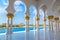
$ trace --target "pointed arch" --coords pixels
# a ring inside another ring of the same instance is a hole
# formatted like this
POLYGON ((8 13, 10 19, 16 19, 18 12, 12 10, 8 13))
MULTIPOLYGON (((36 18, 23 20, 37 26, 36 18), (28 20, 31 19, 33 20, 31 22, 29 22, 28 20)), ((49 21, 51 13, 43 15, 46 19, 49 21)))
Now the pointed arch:
POLYGON ((14 7, 15 11, 20 11, 21 13, 25 13, 26 11, 26 7, 25 3, 19 0, 17 0, 16 2, 15 0, 14 7))
POLYGON ((35 18, 37 11, 35 6, 34 5, 30 5, 29 9, 30 17, 30 24, 35 24, 35 18))

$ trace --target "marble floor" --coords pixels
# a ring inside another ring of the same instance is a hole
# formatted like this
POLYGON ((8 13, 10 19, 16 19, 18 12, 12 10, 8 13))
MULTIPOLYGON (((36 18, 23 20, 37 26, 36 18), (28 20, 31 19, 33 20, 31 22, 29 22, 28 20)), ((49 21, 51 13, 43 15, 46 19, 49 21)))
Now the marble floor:
MULTIPOLYGON (((24 32, 20 32, 14 33, 10 35, 9 34, 7 39, 7 35, 3 34, 4 35, 0 35, 0 40, 25 40, 25 32, 23 31, 24 32)), ((47 29, 46 34, 46 40, 60 40, 60 32, 57 32, 57 33, 53 31, 54 32, 49 32, 47 29)), ((30 31, 29 34, 29 40, 35 40, 35 38, 34 31, 30 31)), ((40 30, 40 40, 44 40, 44 30, 40 30)))

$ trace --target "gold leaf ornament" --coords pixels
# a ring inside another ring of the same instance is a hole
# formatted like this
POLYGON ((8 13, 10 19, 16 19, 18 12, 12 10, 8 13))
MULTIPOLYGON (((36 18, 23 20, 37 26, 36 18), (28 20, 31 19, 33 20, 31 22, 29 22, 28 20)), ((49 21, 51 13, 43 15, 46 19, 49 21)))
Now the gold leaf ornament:
POLYGON ((9 18, 13 18, 14 16, 14 14, 10 13, 9 13, 5 15, 9 18))
POLYGON ((36 16, 36 21, 39 21, 41 19, 37 17, 36 16))
POLYGON ((48 16, 49 21, 51 18, 52 20, 54 16, 48 16))
POLYGON ((28 19, 31 17, 27 16, 25 18, 26 20, 30 20, 28 19))

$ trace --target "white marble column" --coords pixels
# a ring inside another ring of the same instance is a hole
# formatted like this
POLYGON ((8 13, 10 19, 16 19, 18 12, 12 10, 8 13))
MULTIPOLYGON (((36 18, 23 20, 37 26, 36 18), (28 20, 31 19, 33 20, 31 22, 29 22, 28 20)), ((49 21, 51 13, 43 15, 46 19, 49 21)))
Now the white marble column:
POLYGON ((51 40, 54 40, 54 35, 53 24, 53 19, 51 19, 51 32, 50 30, 51 34, 51 40))
POLYGON ((46 40, 46 30, 47 32, 46 27, 46 19, 44 19, 44 40, 46 40))
POLYGON ((25 36, 25 40, 29 40, 29 20, 26 20, 26 26, 25 31, 26 29, 25 36))
POLYGON ((46 30, 47 32, 46 27, 46 16, 44 11, 44 40, 46 40, 46 30))
POLYGON ((12 17, 10 21, 11 21, 10 25, 11 23, 10 28, 10 34, 14 33, 13 32, 12 30, 13 24, 13 19, 12 17))
POLYGON ((48 18, 49 22, 49 31, 51 31, 50 20, 48 18))
POLYGON ((46 30, 47 32, 46 27, 46 20, 45 9, 44 11, 44 40, 46 40, 46 30))
POLYGON ((40 40, 40 29, 39 22, 40 18, 39 9, 39 4, 37 0, 36 3, 36 7, 37 11, 35 19, 36 19, 36 27, 35 36, 36 38, 34 39, 39 40, 40 40), (38 4, 38 5, 37 6, 37 4, 38 4))
POLYGON ((56 32, 54 33, 55 35, 54 34, 55 38, 53 39, 58 40, 59 38, 59 34, 58 27, 59 23, 58 25, 59 18, 57 16, 55 19, 54 17, 55 23, 55 30, 54 31, 56 32))
POLYGON ((49 17, 48 15, 49 23, 49 34, 50 40, 54 40, 54 36, 53 27, 53 16, 51 14, 49 17))
POLYGON ((50 21, 49 19, 49 39, 51 40, 51 31, 50 33, 51 30, 50 21))
POLYGON ((12 33, 13 33, 12 29, 13 25, 13 18, 10 18, 10 40, 14 40, 12 38, 12 33))
POLYGON ((53 19, 49 20, 49 30, 52 31, 53 31, 53 19))
POLYGON ((26 25, 25 29, 26 33, 25 31, 25 40, 29 40, 29 21, 30 17, 29 8, 29 1, 27 1, 27 12, 25 14, 25 23, 26 21, 25 27, 26 25))
POLYGON ((7 18, 7 24, 6 31, 6 35, 8 35, 8 31, 9 25, 9 18, 7 18))
POLYGON ((58 26, 57 27, 59 33, 59 20, 57 23, 58 26))
POLYGON ((49 30, 52 31, 53 31, 53 16, 48 16, 49 22, 49 30))
POLYGON ((39 34, 40 30, 39 27, 40 29, 39 25, 39 21, 36 21, 36 30, 35 34, 36 40, 40 40, 40 32, 39 34))
POLYGON ((51 31, 53 31, 53 21, 51 19, 51 31))
POLYGON ((58 32, 59 26, 59 18, 57 16, 55 19, 56 28, 56 32, 58 32))
POLYGON ((9 23, 9 18, 7 18, 7 22, 6 31, 6 40, 10 40, 8 38, 9 31, 8 33, 9 23))
POLYGON ((46 40, 46 13, 47 7, 48 6, 44 5, 41 7, 44 12, 44 40, 46 40))
MULTIPOLYGON (((6 31, 8 33, 5 33, 9 35, 6 35, 6 40, 12 40, 12 35, 11 37, 12 31, 12 22, 13 22, 11 18, 7 17, 8 19, 7 23, 8 23, 9 26, 8 27, 6 31), (11 32, 8 32, 8 28, 10 31, 11 32), (10 21, 10 19, 11 19, 11 20, 10 21), (8 39, 8 37, 9 37, 9 38, 8 39)), ((6 9, 8 13, 6 14, 10 14, 10 13, 14 14, 15 13, 14 6, 14 2, 17 0, 9 0, 9 4, 7 8, 6 9)))

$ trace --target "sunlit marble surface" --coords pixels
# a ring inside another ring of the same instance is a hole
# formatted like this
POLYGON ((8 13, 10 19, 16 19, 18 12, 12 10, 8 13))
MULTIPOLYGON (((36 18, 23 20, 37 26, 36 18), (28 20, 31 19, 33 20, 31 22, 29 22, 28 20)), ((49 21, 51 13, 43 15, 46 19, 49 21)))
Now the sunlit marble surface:
MULTIPOLYGON (((3 34, 4 35, 0 35, 0 40, 25 40, 25 32, 24 31, 22 32, 13 33, 12 35, 8 35, 8 37, 7 39, 7 35, 3 34)), ((48 31, 50 30, 46 30, 46 40, 60 40, 60 33, 59 35, 60 32, 58 32, 56 33, 55 31, 51 32, 48 31)), ((29 34, 29 40, 35 40, 35 38, 34 31, 30 31, 29 34)), ((44 30, 40 30, 40 40, 44 40, 44 30)))

